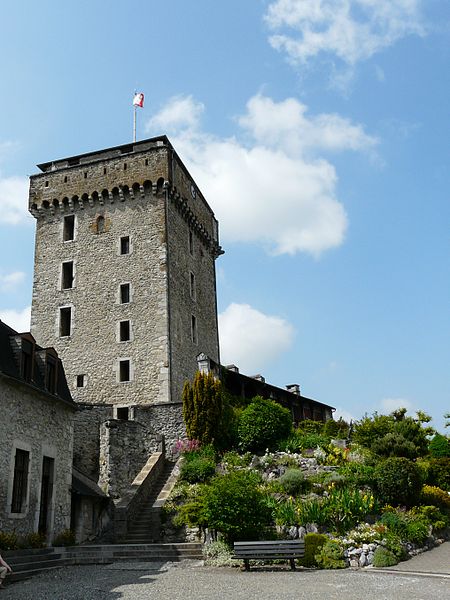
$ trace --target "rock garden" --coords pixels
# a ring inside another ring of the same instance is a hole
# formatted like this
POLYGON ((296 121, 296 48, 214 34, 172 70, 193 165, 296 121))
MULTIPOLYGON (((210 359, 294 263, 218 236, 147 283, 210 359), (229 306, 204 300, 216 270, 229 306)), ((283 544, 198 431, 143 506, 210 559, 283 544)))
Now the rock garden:
POLYGON ((422 411, 411 417, 402 408, 388 415, 367 415, 351 425, 342 421, 303 421, 293 430, 290 412, 273 401, 257 397, 249 401, 226 396, 212 377, 198 374, 194 383, 185 387, 183 402, 188 439, 178 442, 175 452, 183 456, 178 482, 164 508, 164 523, 167 539, 197 536, 206 541, 205 552, 207 563, 215 565, 240 564, 232 559, 232 543, 239 540, 305 539, 305 555, 298 564, 313 568, 388 567, 437 545, 448 537, 450 520, 450 446, 448 436, 437 433, 428 425, 429 419, 422 411))

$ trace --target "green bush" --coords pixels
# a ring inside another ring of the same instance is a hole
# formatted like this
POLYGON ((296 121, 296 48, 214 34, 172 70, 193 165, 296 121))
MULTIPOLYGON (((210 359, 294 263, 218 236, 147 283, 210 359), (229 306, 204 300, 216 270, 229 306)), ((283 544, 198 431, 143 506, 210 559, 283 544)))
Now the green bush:
POLYGON ((324 423, 321 421, 317 421, 309 419, 305 419, 298 424, 298 431, 303 434, 322 434, 324 429, 324 423))
POLYGON ((352 487, 360 488, 364 486, 368 486, 373 487, 374 483, 374 468, 373 466, 355 462, 349 462, 338 468, 338 473, 343 476, 348 484, 352 487))
POLYGON ((53 546, 72 546, 76 544, 75 537, 75 533, 71 530, 67 529, 60 532, 53 540, 53 546))
POLYGON ((379 522, 380 522, 387 527, 391 533, 393 533, 402 539, 406 539, 407 524, 403 514, 398 511, 393 510, 389 510, 382 515, 379 522))
POLYGON ((304 433, 299 430, 295 430, 289 437, 281 441, 279 445, 280 450, 287 452, 300 453, 304 450, 309 449, 314 449, 318 447, 324 448, 328 446, 330 438, 322 434, 313 432, 309 433, 304 433))
POLYGON ((374 473, 376 493, 381 502, 395 506, 400 505, 411 506, 417 503, 420 496, 422 481, 421 471, 415 463, 406 458, 398 457, 391 457, 379 462, 376 466, 374 473))
POLYGON ((327 525, 339 534, 343 534, 350 529, 367 516, 376 510, 376 506, 374 498, 372 494, 350 489, 340 489, 332 490, 327 498, 325 498, 322 504, 322 517, 327 525))
POLYGON ((271 449, 276 449, 281 440, 285 439, 290 433, 292 429, 292 418, 290 412, 277 403, 271 400, 264 399, 260 397, 255 397, 252 401, 250 405, 243 410, 240 416, 238 426, 239 443, 244 450, 261 451, 267 448, 271 449))
POLYGON ((430 485, 438 487, 446 491, 450 491, 450 458, 444 457, 440 458, 432 458, 428 464, 428 471, 426 483, 430 485))
POLYGON ((280 479, 280 483, 284 492, 291 496, 295 496, 306 490, 308 486, 308 482, 300 469, 291 468, 287 469, 280 479))
POLYGON ((433 505, 437 507, 445 512, 450 514, 450 495, 445 491, 435 486, 424 485, 420 496, 422 504, 429 505, 433 505))
POLYGON ((204 528, 208 525, 206 517, 206 502, 205 504, 206 486, 203 484, 198 484, 191 489, 186 502, 176 507, 176 514, 172 521, 176 527, 180 527, 184 525, 191 527, 197 527, 204 528))
POLYGON ((231 543, 236 540, 255 539, 264 534, 263 530, 271 521, 271 511, 265 495, 259 488, 262 482, 261 477, 254 472, 246 471, 235 471, 213 479, 205 491, 205 516, 208 527, 217 530, 223 534, 227 542, 231 543))
POLYGON ((304 536, 305 548, 305 553, 303 558, 299 560, 299 564, 305 567, 311 568, 317 566, 317 562, 315 557, 318 552, 328 539, 326 535, 322 534, 314 533, 309 533, 304 536))
POLYGON ((418 515, 418 516, 409 518, 406 525, 406 540, 419 546, 423 546, 429 536, 429 526, 426 520, 418 515))
POLYGON ((215 469, 216 467, 215 462, 208 458, 204 457, 196 457, 198 458, 183 462, 180 469, 180 479, 189 483, 200 483, 205 482, 211 478, 215 473, 215 469))
POLYGON ((19 547, 17 535, 13 532, 0 532, 0 550, 4 551, 9 550, 15 550, 19 547))
POLYGON ((375 550, 373 558, 373 566, 377 568, 389 567, 398 564, 399 561, 393 553, 389 550, 379 545, 375 550))
POLYGON ((341 418, 336 422, 333 418, 326 421, 323 427, 323 434, 329 438, 340 439, 345 439, 348 437, 349 429, 349 424, 341 418))
POLYGON ((26 535, 20 542, 20 546, 24 548, 45 548, 47 544, 46 536, 43 533, 34 532, 26 535))
POLYGON ((450 440, 445 436, 441 434, 437 433, 432 439, 429 444, 429 452, 433 458, 450 458, 450 440))
POLYGON ((321 547, 316 555, 316 562, 319 567, 325 569, 337 569, 346 567, 346 563, 344 557, 344 549, 337 540, 328 539, 321 547))

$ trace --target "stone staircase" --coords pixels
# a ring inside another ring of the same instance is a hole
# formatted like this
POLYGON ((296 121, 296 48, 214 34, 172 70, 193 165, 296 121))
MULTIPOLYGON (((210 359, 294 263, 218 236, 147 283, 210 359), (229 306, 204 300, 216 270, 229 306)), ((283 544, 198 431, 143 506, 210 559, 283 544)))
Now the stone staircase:
POLYGON ((163 471, 157 481, 151 494, 134 521, 130 524, 126 537, 120 542, 127 544, 152 544, 161 541, 161 508, 166 500, 177 478, 176 469, 177 463, 167 461, 163 471))
POLYGON ((187 559, 202 560, 202 543, 174 543, 170 544, 125 544, 103 545, 92 545, 12 551, 2 553, 13 570, 13 574, 8 576, 8 582, 19 581, 40 573, 62 567, 75 565, 108 564, 121 561, 125 562, 138 561, 143 563, 148 562, 176 562, 187 559))

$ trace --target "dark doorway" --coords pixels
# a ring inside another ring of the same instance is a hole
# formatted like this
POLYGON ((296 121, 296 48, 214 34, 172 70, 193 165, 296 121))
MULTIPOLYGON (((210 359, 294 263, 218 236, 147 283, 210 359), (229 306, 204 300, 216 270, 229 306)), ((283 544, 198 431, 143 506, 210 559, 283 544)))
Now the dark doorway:
POLYGON ((54 459, 46 456, 44 456, 42 466, 42 477, 41 488, 40 507, 38 531, 47 537, 50 523, 51 506, 52 502, 53 490, 54 463, 54 459))

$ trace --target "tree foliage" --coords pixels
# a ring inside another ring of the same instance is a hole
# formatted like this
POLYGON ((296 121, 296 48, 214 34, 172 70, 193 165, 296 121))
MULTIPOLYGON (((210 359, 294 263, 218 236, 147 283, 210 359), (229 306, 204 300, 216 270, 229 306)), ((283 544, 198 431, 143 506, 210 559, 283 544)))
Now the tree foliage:
POLYGON ((409 459, 402 457, 391 457, 381 461, 376 465, 374 473, 376 493, 381 502, 395 506, 401 505, 408 506, 413 506, 419 499, 422 486, 422 472, 418 465, 409 459))
POLYGON ((189 380, 185 383, 182 396, 183 404, 183 416, 188 438, 199 440, 202 445, 213 444, 216 448, 223 449, 227 444, 227 439, 229 432, 230 409, 224 397, 220 381, 216 379, 212 373, 204 374, 197 371, 192 386, 189 380))
POLYGON ((388 457, 395 456, 413 459, 428 453, 428 437, 435 431, 425 424, 431 420, 429 416, 418 410, 416 418, 406 416, 406 408, 401 408, 388 415, 380 415, 376 412, 370 417, 366 415, 362 420, 356 422, 353 437, 354 441, 367 448, 379 457, 388 457))
POLYGON ((267 448, 271 449, 275 449, 280 442, 289 436, 292 430, 292 418, 290 412, 276 402, 256 396, 248 407, 243 410, 239 418, 238 429, 239 441, 243 449, 257 452, 267 448))

